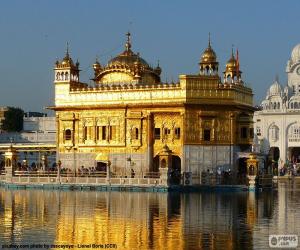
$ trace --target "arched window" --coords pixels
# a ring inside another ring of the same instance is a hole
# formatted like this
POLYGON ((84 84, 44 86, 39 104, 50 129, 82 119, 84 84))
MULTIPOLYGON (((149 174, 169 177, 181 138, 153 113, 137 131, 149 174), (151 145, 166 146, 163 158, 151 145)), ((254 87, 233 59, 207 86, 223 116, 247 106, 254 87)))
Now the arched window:
POLYGON ((161 167, 164 168, 166 167, 166 163, 167 164, 165 159, 162 159, 161 163, 161 167))
POLYGON ((56 80, 60 80, 60 73, 58 71, 56 75, 56 80))
POLYGON ((274 125, 270 128, 269 135, 269 136, 272 141, 277 141, 279 137, 279 128, 275 125, 274 125))
POLYGON ((61 76, 61 80, 64 81, 65 80, 64 77, 64 73, 62 71, 61 76))
POLYGON ((8 159, 6 161, 6 166, 11 166, 11 161, 12 160, 8 159))
POLYGON ((293 109, 294 108, 293 103, 290 103, 290 108, 293 109))
POLYGON ((209 69, 210 71, 209 66, 206 66, 205 70, 205 74, 208 75, 209 75, 209 69))
POLYGON ((297 109, 298 109, 298 103, 296 101, 294 104, 294 108, 297 109))
POLYGON ((280 103, 278 101, 277 106, 277 108, 280 109, 280 103))
POLYGON ((71 140, 72 133, 70 129, 66 129, 68 130, 65 130, 65 134, 64 137, 66 141, 69 140, 71 140))
POLYGON ((65 80, 69 80, 69 75, 67 71, 65 74, 65 80))

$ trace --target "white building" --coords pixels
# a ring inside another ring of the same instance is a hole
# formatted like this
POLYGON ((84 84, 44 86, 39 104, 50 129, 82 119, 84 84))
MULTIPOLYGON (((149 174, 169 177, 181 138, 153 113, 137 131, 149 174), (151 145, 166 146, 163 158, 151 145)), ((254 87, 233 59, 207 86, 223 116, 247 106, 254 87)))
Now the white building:
MULTIPOLYGON (((47 166, 50 167, 56 162, 56 153, 53 149, 56 144, 56 122, 55 117, 37 116, 32 116, 26 115, 23 120, 23 130, 19 132, 4 132, 0 133, 0 153, 3 153, 11 143, 17 148, 18 154, 18 164, 24 164, 24 160, 29 167, 35 165, 39 166, 43 163, 43 159, 47 159, 47 166)), ((4 164, 3 160, 3 156, 0 156, 0 168, 4 164)))
POLYGON ((23 130, 20 132, 2 132, 0 135, 0 143, 7 143, 11 142, 18 143, 51 143, 55 144, 56 138, 56 134, 55 117, 24 117, 23 124, 23 130))
POLYGON ((291 57, 287 63, 286 71, 288 80, 286 85, 282 86, 276 78, 274 82, 270 87, 265 98, 266 99, 261 102, 262 110, 254 112, 255 131, 257 140, 256 150, 269 155, 271 159, 278 163, 279 167, 282 167, 285 162, 300 162, 300 43, 292 50, 291 57))

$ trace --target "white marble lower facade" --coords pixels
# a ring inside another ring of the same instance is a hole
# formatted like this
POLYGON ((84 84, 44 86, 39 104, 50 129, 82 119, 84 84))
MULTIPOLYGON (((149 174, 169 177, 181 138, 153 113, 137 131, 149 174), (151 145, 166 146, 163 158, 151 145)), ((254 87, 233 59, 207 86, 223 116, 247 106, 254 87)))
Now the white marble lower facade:
MULTIPOLYGON (((238 168, 238 164, 237 153, 241 151, 239 147, 232 145, 233 146, 226 145, 222 146, 218 145, 184 145, 183 148, 184 156, 180 157, 181 163, 181 172, 192 172, 193 174, 200 175, 202 171, 207 171, 208 169, 216 173, 218 168, 225 171, 231 170, 232 172, 236 172, 238 168)), ((134 153, 129 153, 125 154, 121 153, 111 153, 108 157, 111 164, 111 171, 119 173, 129 173, 132 168, 136 173, 153 171, 153 169, 148 167, 148 158, 147 153, 142 154, 134 153)), ((63 168, 68 168, 72 170, 80 168, 83 166, 86 168, 95 167, 97 166, 97 153, 60 153, 57 159, 61 160, 63 168)), ((155 160, 153 158, 153 164, 155 164, 155 160)), ((156 168, 157 172, 158 168, 156 168)))
POLYGON ((228 171, 229 169, 234 172, 237 170, 237 165, 236 152, 239 152, 239 147, 226 145, 227 146, 213 145, 209 146, 203 145, 184 145, 184 159, 185 157, 184 166, 184 170, 182 171, 191 172, 194 174, 201 174, 202 171, 206 171, 209 170, 215 173, 219 167, 221 170, 228 171))

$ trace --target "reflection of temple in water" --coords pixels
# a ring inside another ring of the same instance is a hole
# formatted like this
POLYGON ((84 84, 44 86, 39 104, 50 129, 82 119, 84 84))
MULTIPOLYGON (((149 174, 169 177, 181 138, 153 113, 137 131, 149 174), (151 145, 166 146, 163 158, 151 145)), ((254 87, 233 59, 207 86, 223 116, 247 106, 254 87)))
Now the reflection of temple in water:
POLYGON ((52 192, 17 190, 18 191, 0 189, 0 242, 3 244, 8 244, 12 243, 18 244, 23 242, 30 243, 36 243, 38 239, 46 239, 42 241, 45 243, 53 241, 55 237, 54 233, 47 229, 55 227, 57 219, 57 214, 52 212, 58 210, 58 206, 57 200, 59 196, 57 192, 52 192), (34 232, 34 238, 32 238, 28 232, 34 232))
MULTIPOLYGON (((170 193, 82 192, 26 190, 8 190, 0 189, 0 242, 6 244, 22 242, 36 243, 38 239, 47 244, 101 244, 109 243, 117 244, 118 249, 252 249, 262 246, 267 243, 265 239, 269 233, 279 233, 288 228, 285 222, 287 217, 291 219, 291 213, 284 216, 284 207, 281 194, 278 201, 276 193, 263 193, 259 194, 251 193, 194 193, 190 194, 170 193), (277 203, 279 216, 275 218, 274 207, 277 203)), ((295 199, 293 193, 288 193, 286 200, 295 199)))

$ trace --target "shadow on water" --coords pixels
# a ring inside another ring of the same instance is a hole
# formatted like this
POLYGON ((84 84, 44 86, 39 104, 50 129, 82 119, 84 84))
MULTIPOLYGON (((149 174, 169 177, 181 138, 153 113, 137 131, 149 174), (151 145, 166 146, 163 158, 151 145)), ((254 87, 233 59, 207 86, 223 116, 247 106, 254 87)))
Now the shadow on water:
POLYGON ((72 244, 77 249, 79 244, 116 244, 119 249, 268 249, 268 234, 292 233, 299 234, 300 228, 296 221, 300 218, 300 212, 294 208, 299 207, 299 199, 300 189, 295 191, 286 186, 279 186, 278 191, 255 192, 213 193, 208 192, 196 193, 160 193, 68 191, 24 190, 14 190, 0 189, 0 244, 72 244))

